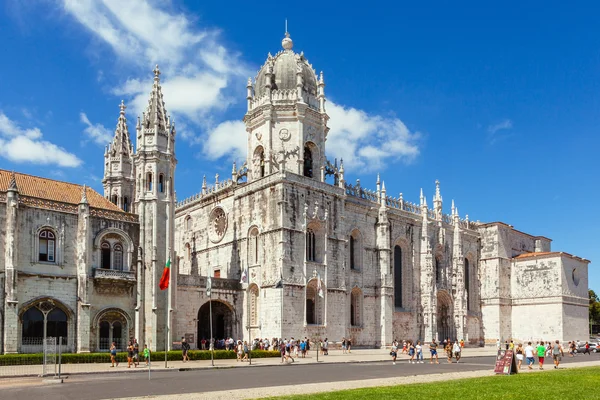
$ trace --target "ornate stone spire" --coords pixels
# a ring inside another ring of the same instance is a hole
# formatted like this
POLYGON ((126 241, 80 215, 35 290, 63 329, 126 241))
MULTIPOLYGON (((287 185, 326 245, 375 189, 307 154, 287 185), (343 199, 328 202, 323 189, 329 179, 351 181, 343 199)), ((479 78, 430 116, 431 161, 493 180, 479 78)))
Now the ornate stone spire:
POLYGON ((127 156, 131 156, 132 146, 128 129, 127 122, 125 115, 125 109, 127 108, 123 100, 119 106, 120 112, 116 127, 114 136, 113 141, 110 147, 110 151, 113 151, 127 156))
POLYGON ((154 75, 154 81, 144 116, 143 126, 152 127, 156 124, 161 131, 170 128, 169 124, 167 120, 168 119, 160 83, 160 76, 161 72, 157 64, 153 71, 154 75))
POLYGON ((9 191, 13 191, 18 192, 18 188, 17 186, 16 179, 14 171, 12 171, 8 189, 9 191))

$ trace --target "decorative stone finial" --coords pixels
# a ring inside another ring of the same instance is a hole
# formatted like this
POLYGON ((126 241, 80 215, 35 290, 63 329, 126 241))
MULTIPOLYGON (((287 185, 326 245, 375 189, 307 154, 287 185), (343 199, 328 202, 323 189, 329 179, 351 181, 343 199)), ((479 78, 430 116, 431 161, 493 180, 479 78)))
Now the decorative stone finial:
POLYGON ((160 72, 158 64, 156 64, 154 71, 153 69, 154 74, 154 78, 156 82, 157 81, 159 80, 159 76, 161 72, 160 72))
POLYGON ((452 198, 451 211, 453 217, 456 213, 456 210, 454 201, 452 198))
POLYGON ((203 176, 202 190, 204 191, 208 188, 207 187, 206 175, 203 176))
POLYGON ((16 183, 16 179, 14 171, 12 171, 10 180, 8 190, 13 191, 18 191, 18 188, 16 183))
POLYGON ((87 188, 85 184, 84 184, 82 188, 82 195, 81 199, 80 204, 88 204, 87 193, 87 188))
POLYGON ((120 109, 120 113, 121 115, 125 115, 125 112, 126 106, 124 102, 124 100, 122 100, 120 106, 119 105, 120 109))
POLYGON ((293 47, 293 42, 291 38, 290 39, 290 35, 286 30, 285 34, 285 38, 282 41, 282 47, 286 50, 291 50, 293 47))

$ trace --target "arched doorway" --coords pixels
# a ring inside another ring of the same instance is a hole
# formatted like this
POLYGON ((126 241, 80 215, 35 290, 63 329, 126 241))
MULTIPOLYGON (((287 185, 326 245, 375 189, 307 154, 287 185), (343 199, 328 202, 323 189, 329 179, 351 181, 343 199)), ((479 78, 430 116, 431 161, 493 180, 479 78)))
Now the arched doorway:
POLYGON ((446 291, 440 290, 437 295, 437 306, 436 315, 438 338, 440 342, 447 338, 454 339, 455 333, 453 319, 452 299, 446 291))
POLYGON ((129 331, 132 325, 129 317, 123 310, 116 308, 109 308, 99 311, 95 318, 94 324, 97 328, 97 349, 102 352, 109 350, 114 341, 118 351, 123 351, 126 349, 128 341, 132 339, 129 334, 133 333, 129 331))
POLYGON ((210 338, 210 308, 212 302, 212 323, 213 337, 217 340, 223 339, 229 337, 233 337, 234 316, 232 308, 226 304, 220 301, 213 300, 204 304, 199 310, 198 315, 198 339, 200 342, 203 338, 209 340, 210 338))

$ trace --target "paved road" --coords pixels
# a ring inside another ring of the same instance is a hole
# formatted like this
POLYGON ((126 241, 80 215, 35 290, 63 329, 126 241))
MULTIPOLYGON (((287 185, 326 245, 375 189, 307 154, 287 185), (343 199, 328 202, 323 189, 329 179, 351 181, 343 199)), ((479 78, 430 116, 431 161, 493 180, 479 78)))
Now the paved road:
MULTIPOLYGON (((292 384, 299 382, 313 383, 330 382, 340 382, 340 389, 344 388, 343 381, 418 375, 450 372, 488 370, 493 368, 495 358, 487 356, 466 358, 460 363, 447 364, 445 360, 440 360, 440 365, 420 364, 409 364, 405 361, 399 362, 394 366, 389 362, 324 364, 303 365, 299 363, 276 366, 228 368, 230 369, 158 372, 153 373, 150 382, 146 373, 126 373, 106 375, 83 375, 71 376, 61 385, 28 386, 11 388, 3 387, 0 393, 0 399, 26 400, 40 398, 47 400, 82 399, 98 400, 102 399, 140 396, 210 392, 228 389, 241 389, 251 387, 262 387, 277 386, 285 382, 292 384)), ((600 355, 595 354, 589 357, 563 358, 563 363, 568 364, 574 361, 600 360, 600 355)), ((546 368, 552 368, 551 362, 546 368)))

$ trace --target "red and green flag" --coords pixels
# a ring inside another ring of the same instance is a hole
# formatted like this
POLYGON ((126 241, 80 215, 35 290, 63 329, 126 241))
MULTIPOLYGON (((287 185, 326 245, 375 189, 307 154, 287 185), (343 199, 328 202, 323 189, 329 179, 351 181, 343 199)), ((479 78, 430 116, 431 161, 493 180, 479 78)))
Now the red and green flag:
POLYGON ((162 276, 159 283, 160 290, 164 290, 168 288, 170 279, 170 263, 171 265, 170 258, 169 258, 164 268, 162 276))

